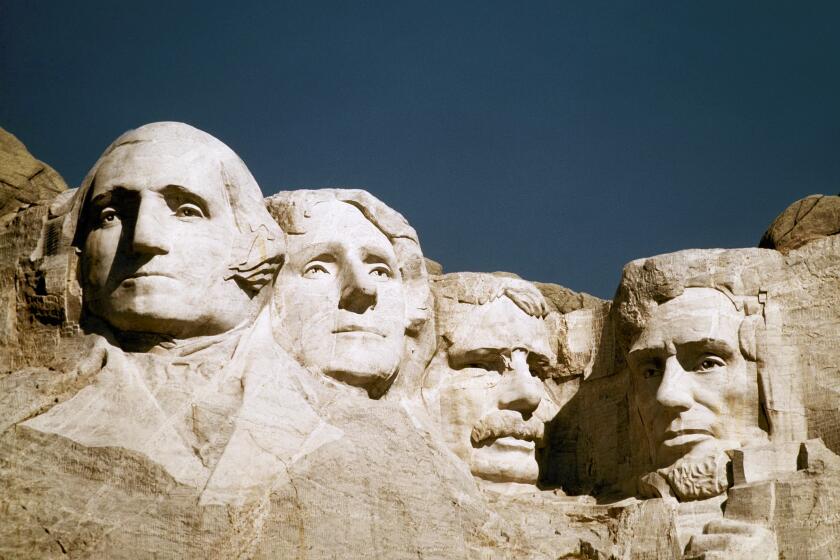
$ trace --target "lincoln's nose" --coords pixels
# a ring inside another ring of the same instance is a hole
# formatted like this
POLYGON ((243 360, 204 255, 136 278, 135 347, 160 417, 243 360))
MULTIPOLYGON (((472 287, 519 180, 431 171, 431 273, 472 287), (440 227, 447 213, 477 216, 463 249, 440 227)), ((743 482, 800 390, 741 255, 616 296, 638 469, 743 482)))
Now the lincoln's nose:
POLYGON ((691 381, 688 375, 680 363, 676 356, 669 356, 665 362, 665 369, 659 386, 656 395, 656 401, 667 409, 688 410, 693 406, 694 402, 691 385, 691 381))

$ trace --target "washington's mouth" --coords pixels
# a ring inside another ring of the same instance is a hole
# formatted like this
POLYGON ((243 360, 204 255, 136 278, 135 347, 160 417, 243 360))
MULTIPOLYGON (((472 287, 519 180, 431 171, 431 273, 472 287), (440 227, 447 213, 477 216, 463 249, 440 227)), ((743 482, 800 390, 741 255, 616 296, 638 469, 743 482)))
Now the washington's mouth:
POLYGON ((347 325, 335 328, 332 332, 334 334, 346 334, 375 335, 379 337, 385 338, 385 333, 373 327, 357 325, 347 325))

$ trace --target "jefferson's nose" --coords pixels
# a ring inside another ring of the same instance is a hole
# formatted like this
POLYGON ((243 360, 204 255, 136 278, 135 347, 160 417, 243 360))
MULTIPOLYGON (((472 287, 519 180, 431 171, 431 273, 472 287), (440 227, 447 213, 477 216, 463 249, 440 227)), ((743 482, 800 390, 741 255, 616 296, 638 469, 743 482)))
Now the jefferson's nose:
POLYGON ((355 313, 361 314, 374 307, 377 301, 377 287, 374 280, 370 277, 363 264, 351 264, 343 270, 341 292, 339 302, 339 308, 345 310, 355 313))
POLYGON ((662 380, 657 390, 656 399, 658 403, 667 408, 676 408, 684 410, 690 409, 694 403, 694 399, 692 395, 690 383, 691 381, 676 356, 669 356, 665 362, 665 370, 662 377, 662 380))
POLYGON ((498 404, 500 409, 508 409, 518 411, 525 417, 530 416, 538 407, 541 401, 543 393, 542 382, 531 374, 527 361, 527 350, 514 350, 511 354, 510 361, 505 369, 498 391, 498 404))
POLYGON ((169 252, 170 248, 166 230, 160 219, 161 211, 159 201, 149 198, 141 197, 138 207, 132 241, 132 248, 135 253, 142 254, 165 254, 169 252))

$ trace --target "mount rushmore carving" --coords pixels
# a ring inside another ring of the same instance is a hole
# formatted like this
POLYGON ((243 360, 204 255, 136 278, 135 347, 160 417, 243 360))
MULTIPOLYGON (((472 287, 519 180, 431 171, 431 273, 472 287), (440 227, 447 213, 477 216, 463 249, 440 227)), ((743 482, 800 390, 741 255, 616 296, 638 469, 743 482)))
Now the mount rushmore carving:
POLYGON ((3 131, 0 232, 0 475, 3 518, 0 551, 2 557, 561 558, 837 558, 840 554, 840 249, 831 197, 798 202, 771 226, 758 249, 689 249, 628 263, 612 302, 504 273, 442 272, 424 258, 416 232, 400 214, 363 190, 331 189, 283 191, 266 198, 241 159, 218 139, 182 123, 152 123, 123 134, 107 148, 78 189, 68 190, 59 176, 3 131))

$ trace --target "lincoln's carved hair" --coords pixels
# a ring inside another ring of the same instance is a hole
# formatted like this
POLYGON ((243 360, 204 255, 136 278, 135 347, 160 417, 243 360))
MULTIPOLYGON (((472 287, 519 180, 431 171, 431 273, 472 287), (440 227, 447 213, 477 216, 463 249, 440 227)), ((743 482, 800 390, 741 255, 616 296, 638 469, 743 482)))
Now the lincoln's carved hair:
POLYGON ((392 244, 397 260, 406 295, 406 313, 409 323, 407 334, 416 335, 428 321, 431 315, 431 297, 428 284, 428 275, 416 232, 401 214, 386 205, 378 199, 365 191, 353 189, 319 189, 309 190, 281 191, 265 200, 269 212, 286 234, 292 236, 306 233, 307 219, 313 206, 321 202, 334 201, 343 202, 355 207, 378 229, 385 235, 392 244))
POLYGON ((756 275, 749 273, 750 257, 741 253, 755 250, 748 249, 740 252, 719 250, 686 251, 637 260, 626 265, 612 307, 613 320, 619 349, 619 365, 623 365, 623 360, 658 306, 678 297, 688 288, 709 288, 719 291, 732 302, 734 308, 745 315, 740 334, 741 352, 749 361, 755 361, 754 332, 754 322, 762 308, 764 293, 756 275))
POLYGON ((64 238, 74 247, 81 249, 89 232, 89 221, 85 213, 99 169, 111 154, 118 150, 130 149, 134 145, 144 143, 167 143, 184 150, 199 150, 206 158, 207 164, 216 167, 225 198, 231 209, 240 236, 234 247, 228 280, 233 279, 252 296, 270 283, 284 260, 285 246, 283 233, 266 210, 260 188, 242 160, 226 145, 212 136, 187 124, 174 122, 159 122, 145 125, 123 134, 108 147, 90 171, 71 201, 64 227, 64 238))
POLYGON ((548 313, 548 307, 544 297, 534 285, 527 281, 521 279, 482 273, 461 272, 437 277, 432 281, 432 290, 434 295, 438 328, 441 335, 447 334, 455 325, 452 321, 458 321, 457 317, 452 317, 452 310, 459 304, 483 305, 505 296, 527 315, 538 318, 545 318, 548 313))

